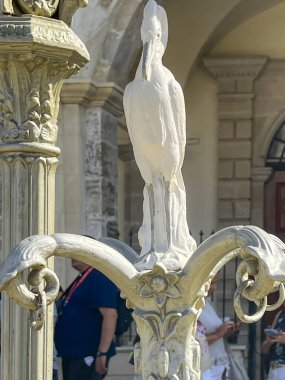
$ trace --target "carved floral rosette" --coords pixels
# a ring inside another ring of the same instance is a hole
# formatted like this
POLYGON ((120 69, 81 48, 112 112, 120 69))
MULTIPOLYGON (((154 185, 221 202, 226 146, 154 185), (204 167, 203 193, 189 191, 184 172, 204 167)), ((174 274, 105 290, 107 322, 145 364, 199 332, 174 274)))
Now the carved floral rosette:
POLYGON ((27 16, 14 19, 0 18, 0 135, 2 142, 16 143, 25 142, 55 144, 57 136, 57 122, 60 90, 64 79, 75 73, 87 63, 89 56, 84 45, 72 31, 64 24, 56 20, 45 20, 36 17, 27 16))

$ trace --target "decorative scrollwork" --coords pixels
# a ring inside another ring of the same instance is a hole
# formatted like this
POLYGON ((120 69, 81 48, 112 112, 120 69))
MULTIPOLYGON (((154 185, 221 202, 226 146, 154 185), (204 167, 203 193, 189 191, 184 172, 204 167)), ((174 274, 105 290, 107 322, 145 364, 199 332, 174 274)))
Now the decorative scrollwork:
POLYGON ((258 309, 255 314, 250 316, 245 313, 242 309, 241 302, 241 297, 244 291, 248 288, 254 285, 254 281, 249 279, 240 283, 236 290, 234 297, 234 305, 236 313, 240 320, 246 323, 252 323, 256 322, 260 319, 261 319, 264 314, 266 310, 267 304, 267 298, 266 296, 262 299, 258 301, 255 301, 259 303, 258 309))
POLYGON ((138 271, 135 266, 136 257, 124 255, 124 246, 113 243, 109 245, 86 237, 67 234, 58 234, 51 236, 36 236, 23 240, 5 261, 0 264, 0 290, 6 290, 12 299, 31 310, 41 310, 34 317, 33 328, 40 328, 43 322, 45 305, 49 304, 55 298, 57 277, 47 267, 47 259, 52 256, 74 257, 96 267, 111 279, 120 289, 134 309, 134 316, 141 339, 141 344, 136 346, 135 356, 136 366, 143 374, 145 379, 199 379, 199 346, 194 337, 197 319, 212 278, 230 259, 240 256, 242 260, 237 271, 237 289, 234 300, 235 307, 238 317, 245 322, 255 322, 262 317, 265 311, 277 307, 284 301, 285 265, 284 244, 278 239, 253 226, 235 226, 223 230, 213 235, 195 251, 181 271, 175 271, 159 261, 151 270, 138 271), (258 311, 253 315, 247 315, 242 308, 241 297, 256 302, 258 311), (267 305, 267 294, 277 290, 280 294, 279 300, 273 305, 267 305), (32 269, 28 279, 28 286, 25 285, 23 273, 28 268, 32 269), (44 281, 46 286, 42 288, 44 281))
POLYGON ((9 285, 6 290, 10 298, 14 299, 18 303, 23 306, 31 310, 36 310, 42 307, 39 301, 39 291, 37 291, 44 282, 45 284, 43 291, 46 305, 51 304, 56 299, 59 289, 59 280, 54 272, 47 268, 40 268, 32 270, 28 277, 28 287, 24 281, 24 272, 22 272, 12 280, 9 283, 9 285), (31 286, 31 290, 29 289, 31 286))
POLYGON ((34 14, 40 16, 50 17, 55 13, 57 9, 59 4, 59 0, 18 0, 18 2, 22 10, 26 13, 30 14, 34 14))
POLYGON ((11 0, 10 1, 9 7, 6 3, 5 8, 5 13, 12 14, 17 11, 13 8, 17 8, 19 6, 23 13, 46 17, 55 17, 58 13, 59 19, 63 21, 69 26, 71 25, 72 18, 77 9, 82 7, 86 7, 88 3, 88 0, 16 0, 18 5, 16 6, 11 0))
POLYGON ((46 298, 46 293, 38 288, 39 287, 32 288, 32 292, 36 294, 38 304, 38 308, 35 312, 31 311, 30 312, 31 326, 34 331, 36 331, 40 330, 43 326, 46 316, 46 309, 47 305, 46 298), (34 318, 34 314, 36 315, 34 318))

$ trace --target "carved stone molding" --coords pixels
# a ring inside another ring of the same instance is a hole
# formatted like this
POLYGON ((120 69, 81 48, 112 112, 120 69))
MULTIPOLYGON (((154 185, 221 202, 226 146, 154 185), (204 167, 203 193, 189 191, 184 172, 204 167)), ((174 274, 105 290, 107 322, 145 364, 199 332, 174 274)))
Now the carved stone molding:
POLYGON ((251 175, 252 181, 257 182, 261 182, 265 183, 269 178, 273 171, 274 170, 270 167, 253 167, 251 171, 251 175))
POLYGON ((267 57, 238 57, 234 58, 228 57, 220 57, 216 58, 204 58, 203 62, 205 66, 214 77, 218 78, 237 77, 249 77, 255 79, 259 74, 265 65, 267 61, 267 57))
POLYGON ((36 47, 42 44, 41 51, 44 56, 50 56, 55 59, 65 56, 67 62, 70 67, 76 65, 80 68, 84 66, 90 58, 85 46, 72 30, 63 23, 57 20, 51 19, 46 19, 39 17, 26 15, 21 17, 0 17, 0 42, 1 54, 8 53, 14 56, 29 57, 33 57, 34 52, 37 52, 36 47))
POLYGON ((88 81, 79 81, 71 79, 64 82, 61 93, 61 102, 64 104, 82 104, 86 106, 93 107, 101 107, 112 113, 113 115, 118 117, 123 115, 123 89, 122 89, 114 83, 110 82, 102 83, 96 83, 88 81))
POLYGON ((59 20, 64 21, 69 27, 71 24, 72 18, 77 9, 81 7, 86 7, 88 3, 88 0, 1 0, 0 5, 0 14, 9 14, 11 15, 28 14, 47 17, 52 17, 57 13, 59 20))

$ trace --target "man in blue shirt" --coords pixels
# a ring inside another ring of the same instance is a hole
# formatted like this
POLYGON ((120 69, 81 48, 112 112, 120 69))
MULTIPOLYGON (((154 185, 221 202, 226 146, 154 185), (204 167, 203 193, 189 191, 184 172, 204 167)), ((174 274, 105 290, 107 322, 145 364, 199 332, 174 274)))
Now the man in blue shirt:
POLYGON ((58 320, 55 329, 55 342, 58 354, 62 359, 63 380, 97 380, 102 379, 107 373, 107 367, 109 358, 115 354, 115 348, 113 343, 113 339, 116 326, 117 314, 117 290, 114 284, 100 272, 86 264, 78 260, 72 259, 72 265, 80 274, 63 295, 61 307, 59 311, 58 320))

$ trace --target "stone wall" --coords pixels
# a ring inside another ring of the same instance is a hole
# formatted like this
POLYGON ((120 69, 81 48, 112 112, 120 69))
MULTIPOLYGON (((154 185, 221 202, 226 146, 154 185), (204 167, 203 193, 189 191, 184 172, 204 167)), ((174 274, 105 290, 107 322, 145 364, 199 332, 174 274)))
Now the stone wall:
POLYGON ((230 58, 206 59, 204 62, 209 71, 217 78, 219 86, 218 95, 219 102, 218 115, 219 120, 218 143, 218 229, 231 225, 240 224, 250 224, 251 214, 251 168, 252 146, 252 120, 254 116, 253 104, 254 98, 254 81, 263 68, 266 62, 266 58, 256 58, 230 58))

